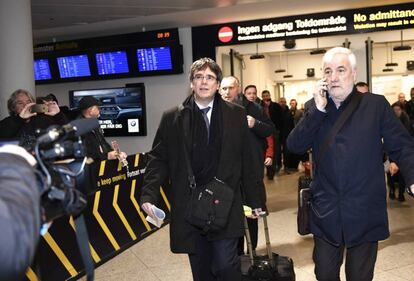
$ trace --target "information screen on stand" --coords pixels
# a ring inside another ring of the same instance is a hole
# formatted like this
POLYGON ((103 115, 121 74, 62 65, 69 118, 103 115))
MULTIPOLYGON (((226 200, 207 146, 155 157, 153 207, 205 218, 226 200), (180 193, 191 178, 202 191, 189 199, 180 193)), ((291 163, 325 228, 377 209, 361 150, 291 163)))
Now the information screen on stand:
POLYGON ((138 67, 140 72, 150 71, 167 70, 172 70, 172 64, 170 47, 158 47, 156 48, 149 48, 137 49, 136 54, 137 52, 138 67))
POLYGON ((91 75, 88 58, 87 55, 75 55, 77 56, 72 56, 58 57, 57 60, 60 77, 61 78, 65 78, 82 77, 89 76, 91 75))
POLYGON ((52 77, 50 69, 49 60, 47 59, 37 59, 39 60, 34 60, 34 70, 35 80, 47 80, 52 79, 52 77))
POLYGON ((96 62, 99 75, 120 74, 129 72, 128 62, 127 57, 126 51, 118 51, 114 52, 96 53, 96 62))

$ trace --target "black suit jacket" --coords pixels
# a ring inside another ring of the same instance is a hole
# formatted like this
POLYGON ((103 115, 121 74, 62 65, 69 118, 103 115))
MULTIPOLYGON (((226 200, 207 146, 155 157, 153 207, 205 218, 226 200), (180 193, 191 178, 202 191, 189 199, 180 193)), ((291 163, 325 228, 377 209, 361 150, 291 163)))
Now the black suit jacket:
MULTIPOLYGON (((274 123, 276 130, 281 131, 283 130, 283 110, 281 106, 277 103, 271 101, 269 107, 269 116, 273 123, 274 123)), ((263 107, 265 106, 263 101, 260 102, 261 106, 263 107)))
MULTIPOLYGON (((197 229, 186 222, 185 217, 190 196, 188 175, 183 157, 183 140, 188 149, 191 145, 191 136, 187 135, 183 137, 180 119, 186 120, 192 109, 189 105, 190 97, 183 103, 183 109, 176 107, 164 113, 155 137, 152 150, 149 154, 149 160, 146 169, 140 203, 149 202, 157 204, 159 197, 159 187, 166 179, 171 181, 171 205, 170 242, 171 250, 176 253, 194 253, 197 229)), ((210 240, 241 237, 244 232, 241 187, 246 196, 247 204, 253 208, 261 207, 259 196, 256 191, 255 176, 248 167, 251 162, 251 151, 245 148, 250 146, 248 134, 249 134, 245 110, 241 107, 224 101, 218 95, 218 103, 220 107, 223 132, 221 148, 221 154, 219 159, 217 177, 232 187, 235 193, 233 204, 230 213, 228 225, 222 231, 208 234, 210 240)), ((192 127, 184 121, 183 125, 187 127, 186 132, 192 127)))

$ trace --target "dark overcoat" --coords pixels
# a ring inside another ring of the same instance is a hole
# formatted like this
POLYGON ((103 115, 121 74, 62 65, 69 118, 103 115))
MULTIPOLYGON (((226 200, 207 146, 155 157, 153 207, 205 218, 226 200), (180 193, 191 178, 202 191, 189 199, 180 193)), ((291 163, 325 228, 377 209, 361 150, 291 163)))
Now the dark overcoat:
POLYGON ((239 95, 239 96, 235 103, 239 104, 245 108, 246 114, 251 116, 255 119, 255 123, 253 127, 249 129, 250 147, 245 147, 246 150, 251 150, 252 156, 252 161, 250 166, 252 171, 254 170, 257 177, 257 185, 261 200, 261 206, 265 208, 266 200, 266 192, 265 187, 263 183, 264 171, 264 167, 265 151, 267 147, 266 137, 267 137, 275 133, 275 127, 273 123, 269 117, 265 115, 262 108, 259 104, 251 102, 243 95, 239 95))
POLYGON ((323 159, 319 161, 319 154, 322 144, 338 116, 349 104, 350 98, 357 93, 355 89, 337 110, 332 100, 329 98, 325 114, 317 109, 313 100, 307 104, 304 116, 289 136, 287 141, 288 149, 296 153, 303 153, 308 149, 312 148, 316 166, 315 176, 311 186, 312 199, 311 224, 311 233, 335 245, 344 244, 349 247, 365 242, 382 240, 389 237, 383 157, 384 150, 395 160, 409 185, 414 184, 414 141, 402 124, 395 116, 389 104, 383 96, 368 93, 364 95, 357 109, 344 125, 334 139, 333 143, 327 150, 323 159))
MULTIPOLYGON (((155 137, 152 150, 149 154, 149 160, 146 169, 140 203, 149 202, 157 205, 159 198, 159 186, 168 179, 171 183, 170 201, 171 205, 170 240, 170 246, 173 253, 195 253, 195 241, 199 230, 186 222, 185 217, 188 203, 190 199, 190 193, 187 170, 185 165, 182 141, 183 132, 180 126, 180 118, 186 119, 186 114, 192 114, 192 108, 189 104, 190 97, 183 104, 184 108, 176 107, 164 113, 155 137)), ((256 184, 254 174, 250 172, 249 167, 251 160, 251 151, 245 149, 249 144, 247 120, 245 110, 240 106, 223 101, 220 97, 216 98, 220 109, 223 132, 220 159, 218 165, 217 177, 233 188, 235 194, 227 226, 221 232, 208 233, 208 239, 213 240, 239 237, 243 235, 243 217, 241 187, 246 196, 247 204, 253 208, 261 207, 259 197, 256 191, 256 184)), ((188 149, 191 145, 191 136, 186 136, 184 141, 188 149)), ((183 121, 184 126, 188 126, 187 131, 192 127, 183 121)))

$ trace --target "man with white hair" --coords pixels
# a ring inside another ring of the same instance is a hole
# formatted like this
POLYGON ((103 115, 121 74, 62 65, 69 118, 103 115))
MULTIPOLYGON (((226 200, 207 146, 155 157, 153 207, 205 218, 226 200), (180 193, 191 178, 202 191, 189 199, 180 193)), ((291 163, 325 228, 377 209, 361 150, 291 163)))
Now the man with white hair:
POLYGON ((314 179, 311 185, 311 195, 310 228, 314 238, 313 259, 315 263, 315 274, 318 281, 338 280, 343 258, 344 249, 346 249, 346 259, 345 270, 348 281, 372 281, 378 248, 378 241, 389 237, 384 172, 382 159, 384 150, 397 163, 407 183, 407 192, 412 196, 414 191, 414 143, 408 133, 394 115, 390 106, 383 96, 366 93, 358 93, 354 84, 356 80, 356 57, 348 48, 336 47, 325 53, 322 63, 324 78, 318 81, 313 97, 306 108, 304 116, 289 136, 287 141, 288 149, 296 153, 303 153, 312 147, 316 167, 314 179), (340 127, 336 121, 344 120, 340 127))

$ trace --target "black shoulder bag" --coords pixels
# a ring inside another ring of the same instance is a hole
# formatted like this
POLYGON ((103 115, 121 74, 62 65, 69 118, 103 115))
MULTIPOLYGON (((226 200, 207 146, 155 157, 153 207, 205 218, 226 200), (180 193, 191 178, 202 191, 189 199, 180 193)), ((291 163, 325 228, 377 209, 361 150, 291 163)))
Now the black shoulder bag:
MULTIPOLYGON (((310 233, 310 221, 311 195, 310 188, 311 182, 304 182, 299 184, 298 193, 298 213, 297 217, 298 233, 301 235, 306 235, 310 233)), ((321 150, 319 154, 319 158, 318 162, 320 163, 324 157, 327 151, 332 144, 334 138, 341 129, 345 123, 357 108, 360 103, 362 99, 364 94, 359 93, 355 93, 346 109, 341 113, 339 117, 336 121, 333 127, 323 142, 321 150)))
POLYGON ((215 176, 208 184, 201 186, 197 186, 193 172, 184 136, 186 131, 182 118, 182 112, 180 112, 179 120, 182 131, 182 142, 184 155, 184 159, 188 175, 189 186, 191 195, 188 204, 185 220, 192 225, 200 229, 203 233, 220 231, 227 225, 230 212, 233 202, 234 192, 232 188, 215 176))

